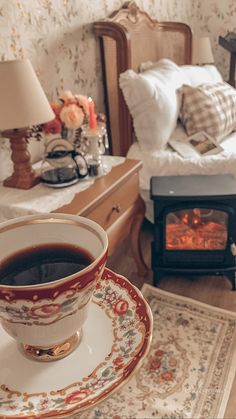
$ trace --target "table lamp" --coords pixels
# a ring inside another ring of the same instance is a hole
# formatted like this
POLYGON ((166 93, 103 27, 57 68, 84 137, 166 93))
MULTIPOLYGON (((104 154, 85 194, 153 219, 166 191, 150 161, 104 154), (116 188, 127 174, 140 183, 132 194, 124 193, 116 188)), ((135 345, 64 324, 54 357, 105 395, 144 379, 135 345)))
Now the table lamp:
POLYGON ((39 81, 29 60, 18 60, 4 61, 0 62, 0 132, 2 137, 9 138, 12 152, 11 157, 13 164, 13 174, 3 182, 4 186, 25 189, 29 189, 39 182, 40 178, 32 167, 30 159, 30 154, 27 148, 27 137, 29 136, 30 128, 34 125, 45 123, 55 118, 54 114, 39 81))
POLYGON ((203 64, 210 64, 214 63, 214 59, 211 47, 211 45, 209 37, 197 37, 193 36, 192 41, 192 64, 200 65, 203 64))

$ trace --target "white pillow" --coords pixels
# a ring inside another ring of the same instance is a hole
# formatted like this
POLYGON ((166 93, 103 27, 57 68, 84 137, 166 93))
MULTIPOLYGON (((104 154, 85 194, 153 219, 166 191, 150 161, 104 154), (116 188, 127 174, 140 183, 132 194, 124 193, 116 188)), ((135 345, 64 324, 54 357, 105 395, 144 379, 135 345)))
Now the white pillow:
POLYGON ((188 84, 191 86, 197 86, 206 83, 212 83, 214 84, 218 82, 222 82, 223 81, 222 77, 217 68, 213 65, 205 65, 201 66, 193 65, 182 65, 180 67, 184 74, 184 75, 188 80, 188 84))
POLYGON ((187 82, 184 75, 179 66, 167 59, 162 59, 140 74, 132 70, 128 70, 121 74, 119 80, 121 89, 130 113, 133 118, 134 130, 141 149, 146 150, 159 150, 165 148, 169 138, 176 126, 180 108, 180 99, 176 92, 177 89, 187 82))
MULTIPOLYGON (((224 81, 222 77, 215 65, 210 64, 208 65, 181 65, 180 68, 183 73, 183 77, 188 79, 187 85, 188 84, 191 86, 197 86, 201 84, 208 83, 215 83, 224 81)), ((141 72, 155 67, 158 62, 154 63, 150 61, 146 61, 148 62, 141 63, 139 69, 141 72)))

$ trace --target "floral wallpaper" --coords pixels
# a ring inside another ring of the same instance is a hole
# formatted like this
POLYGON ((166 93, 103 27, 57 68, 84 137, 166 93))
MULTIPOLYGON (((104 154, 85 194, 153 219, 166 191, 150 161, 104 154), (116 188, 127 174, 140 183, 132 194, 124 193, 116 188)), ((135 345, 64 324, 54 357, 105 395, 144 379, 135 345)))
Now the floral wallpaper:
MULTIPOLYGON (((93 96, 98 108, 103 108, 103 99, 101 79, 101 71, 98 44, 93 34, 92 27, 93 22, 108 15, 113 11, 121 7, 123 0, 92 0, 88 1, 74 0, 0 0, 0 21, 1 33, 0 42, 1 60, 5 60, 26 57, 30 59, 49 99, 53 99, 64 89, 69 89, 76 93, 88 94, 93 96)), ((209 34, 211 40, 216 63, 223 76, 227 79, 228 69, 229 53, 217 44, 219 35, 225 35, 228 30, 235 30, 236 3, 232 0, 209 0, 204 2, 200 0, 136 0, 137 4, 148 12, 153 17, 159 20, 174 20, 183 21, 191 25, 194 32, 203 35, 209 34)))
MULTIPOLYGON (((124 2, 123 0, 92 0, 88 1, 72 0, 0 0, 0 26, 1 30, 0 45, 0 60, 6 60, 26 57, 30 59, 49 100, 55 99, 62 90, 67 89, 77 94, 84 94, 92 96, 99 111, 104 111, 99 46, 92 30, 93 22, 111 14, 114 10, 119 9, 124 2)), ((139 7, 146 10, 152 17, 161 20, 172 20, 185 22, 191 25, 193 32, 200 35, 209 35, 211 40, 216 64, 225 79, 228 77, 229 53, 218 45, 218 37, 236 29, 236 2, 232 0, 206 0, 135 0, 139 7)))

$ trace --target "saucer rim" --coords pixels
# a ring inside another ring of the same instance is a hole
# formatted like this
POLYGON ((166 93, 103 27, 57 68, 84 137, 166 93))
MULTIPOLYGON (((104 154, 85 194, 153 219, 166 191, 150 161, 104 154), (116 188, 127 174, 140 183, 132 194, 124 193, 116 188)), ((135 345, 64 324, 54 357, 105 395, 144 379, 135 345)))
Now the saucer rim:
MULTIPOLYGON (((124 280, 126 284, 128 284, 135 291, 139 298, 144 303, 146 311, 149 321, 149 329, 147 328, 145 332, 145 337, 139 352, 144 348, 144 352, 140 356, 135 365, 125 378, 120 381, 112 383, 110 387, 96 396, 91 402, 87 401, 87 405, 79 407, 78 406, 74 406, 69 409, 65 412, 61 412, 53 410, 53 408, 50 412, 50 407, 45 413, 41 412, 35 412, 27 414, 27 416, 20 414, 9 416, 5 414, 2 416, 6 419, 69 419, 71 416, 90 409, 102 402, 112 395, 117 391, 121 389, 121 387, 128 383, 141 367, 145 358, 149 352, 152 340, 153 328, 153 317, 151 309, 147 301, 140 290, 136 286, 131 283, 131 281, 124 276, 117 273, 108 268, 105 268, 101 279, 104 279, 103 277, 106 272, 110 273, 114 278, 119 278, 120 280, 124 280)), ((124 284, 118 283, 123 289, 127 289, 124 284)), ((108 278, 109 283, 114 281, 110 278, 108 278)))

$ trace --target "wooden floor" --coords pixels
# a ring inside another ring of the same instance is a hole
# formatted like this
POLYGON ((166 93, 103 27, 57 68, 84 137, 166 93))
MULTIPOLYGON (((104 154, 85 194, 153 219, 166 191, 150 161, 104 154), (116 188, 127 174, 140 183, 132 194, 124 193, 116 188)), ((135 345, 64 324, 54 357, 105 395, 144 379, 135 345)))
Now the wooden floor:
MULTIPOLYGON (((225 309, 236 312, 236 291, 232 291, 231 281, 225 277, 211 276, 197 277, 188 277, 188 278, 180 277, 163 277, 159 283, 159 288, 178 294, 193 298, 205 303, 210 304, 225 309)), ((131 254, 129 239, 120 245, 120 247, 108 260, 107 266, 116 272, 123 275, 139 288, 141 288, 144 281, 152 285, 152 273, 151 268, 146 278, 139 278, 136 272, 136 267, 131 254)), ((153 233, 152 224, 145 220, 141 234, 142 246, 144 258, 148 266, 151 267, 151 242, 153 239, 153 233)), ((236 378, 235 378, 230 397, 224 418, 229 419, 236 419, 236 378)))

